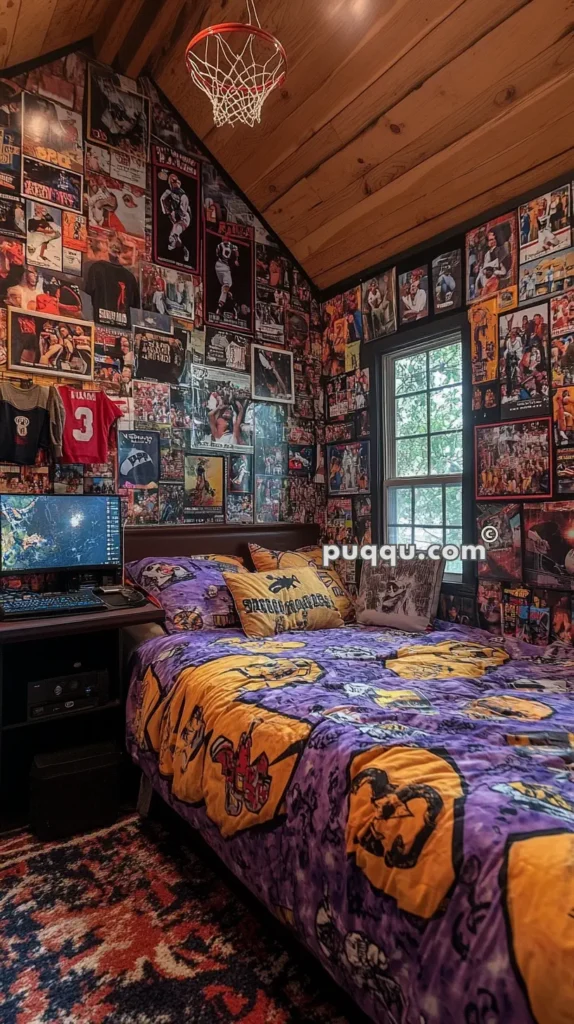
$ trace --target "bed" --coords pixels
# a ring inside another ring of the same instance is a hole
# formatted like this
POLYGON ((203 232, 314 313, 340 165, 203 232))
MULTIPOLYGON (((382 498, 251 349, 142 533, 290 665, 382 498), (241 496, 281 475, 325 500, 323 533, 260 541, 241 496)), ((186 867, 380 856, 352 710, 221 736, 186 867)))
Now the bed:
POLYGON ((250 641, 239 629, 206 630, 153 638, 135 651, 127 709, 127 743, 131 755, 164 800, 198 831, 222 860, 279 919, 289 926, 373 1020, 394 1024, 566 1024, 574 1019, 574 657, 557 647, 544 651, 443 622, 429 634, 411 634, 359 626, 250 641))

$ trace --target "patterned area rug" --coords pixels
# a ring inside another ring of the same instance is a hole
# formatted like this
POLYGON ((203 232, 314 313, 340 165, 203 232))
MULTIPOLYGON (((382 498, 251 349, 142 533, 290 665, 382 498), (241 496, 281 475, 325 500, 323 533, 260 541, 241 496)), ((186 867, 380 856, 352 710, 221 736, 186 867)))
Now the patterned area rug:
POLYGON ((0 1021, 12 1024, 181 1024, 186 1021, 201 1024, 300 1024, 346 1024, 364 1019, 312 959, 247 896, 213 869, 207 860, 170 831, 132 817, 115 827, 65 842, 43 845, 24 831, 0 840, 0 1021))

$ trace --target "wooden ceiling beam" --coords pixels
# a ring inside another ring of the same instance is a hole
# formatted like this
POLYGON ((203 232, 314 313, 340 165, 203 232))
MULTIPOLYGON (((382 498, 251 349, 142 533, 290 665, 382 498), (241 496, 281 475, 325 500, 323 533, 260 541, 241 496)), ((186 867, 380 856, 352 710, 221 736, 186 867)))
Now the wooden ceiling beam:
POLYGON ((105 64, 112 65, 122 45, 128 36, 143 5, 144 0, 110 0, 109 4, 104 11, 100 24, 94 36, 94 52, 97 59, 105 64))
POLYGON ((136 78, 141 74, 153 52, 164 44, 166 39, 170 37, 182 11, 186 0, 146 0, 134 22, 132 29, 127 35, 118 53, 118 67, 127 77, 136 78))

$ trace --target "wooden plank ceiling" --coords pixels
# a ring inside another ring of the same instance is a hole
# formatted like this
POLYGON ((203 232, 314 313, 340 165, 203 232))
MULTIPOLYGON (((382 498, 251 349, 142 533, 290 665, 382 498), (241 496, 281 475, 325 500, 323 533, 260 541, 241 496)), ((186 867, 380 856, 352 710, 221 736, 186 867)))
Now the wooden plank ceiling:
POLYGON ((96 51, 128 74, 137 74, 145 64, 172 103, 269 222, 319 287, 326 288, 475 217, 487 210, 574 168, 574 0, 371 0, 257 0, 260 22, 280 38, 290 58, 287 82, 266 101, 261 126, 215 129, 207 99, 192 86, 182 60, 186 43, 199 28, 224 20, 245 20, 246 0, 15 0, 9 11, 4 4, 0 14, 0 60, 6 67, 95 32, 96 51), (19 26, 27 8, 27 27, 19 26))

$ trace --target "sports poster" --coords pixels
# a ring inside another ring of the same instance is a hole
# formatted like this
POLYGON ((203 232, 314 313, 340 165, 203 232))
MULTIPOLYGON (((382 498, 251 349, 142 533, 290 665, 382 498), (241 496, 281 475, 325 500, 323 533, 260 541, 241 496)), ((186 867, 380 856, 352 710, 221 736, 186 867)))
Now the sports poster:
POLYGON ((322 306, 323 334, 322 357, 322 372, 324 376, 332 377, 345 372, 345 359, 346 347, 349 335, 349 329, 347 320, 344 314, 343 301, 343 296, 339 294, 326 301, 322 306))
POLYGON ((305 445, 289 444, 288 451, 288 475, 298 477, 310 477, 314 475, 316 459, 316 448, 315 444, 305 445))
POLYGON ((205 364, 206 333, 204 329, 200 329, 194 328, 191 322, 171 317, 171 323, 174 335, 181 341, 186 353, 186 368, 182 382, 190 383, 190 367, 192 363, 205 364))
POLYGON ((62 257, 63 271, 81 277, 83 265, 83 253, 87 251, 87 219, 80 214, 64 210, 62 220, 62 240, 63 244, 62 257))
POLYGON ((253 344, 251 354, 251 377, 252 395, 254 400, 293 404, 295 399, 294 384, 293 352, 289 351, 253 344))
POLYGON ((502 505, 492 504, 477 504, 477 533, 479 543, 484 543, 487 558, 477 563, 478 577, 490 577, 512 581, 520 581, 522 577, 522 540, 521 507, 517 502, 502 505), (489 531, 485 536, 493 536, 493 540, 482 539, 482 531, 489 531))
POLYGON ((158 491, 139 488, 127 490, 121 499, 122 511, 122 522, 126 525, 136 526, 155 525, 159 522, 159 514, 158 491))
POLYGON ((16 237, 24 237, 26 233, 25 204, 18 198, 5 195, 0 195, 0 234, 16 237))
POLYGON ((477 592, 477 607, 479 627, 493 635, 502 636, 501 614, 502 596, 502 582, 479 581, 477 592))
POLYGON ((363 330, 364 341, 369 342, 395 333, 397 329, 396 284, 396 268, 392 267, 380 274, 369 278, 363 282, 361 290, 362 302, 363 330))
POLYGON ((205 363, 209 365, 227 368, 241 372, 246 372, 249 368, 249 360, 250 352, 249 339, 245 336, 233 332, 207 326, 205 333, 205 363))
POLYGON ((201 209, 199 163, 191 157, 154 143, 152 147, 152 259, 157 264, 198 274, 200 270, 200 213, 201 209))
POLYGON ((550 299, 550 315, 551 321, 550 328, 550 332, 553 337, 560 336, 574 332, 574 287, 571 287, 565 292, 550 299))
POLYGON ((399 322, 401 326, 426 318, 429 314, 429 293, 428 266, 422 266, 409 271, 399 274, 399 322))
POLYGON ((359 545, 368 544, 372 543, 372 512, 371 499, 370 495, 357 495, 352 498, 353 506, 354 537, 359 545))
POLYGON ((19 194, 21 186, 21 115, 22 103, 20 89, 16 84, 7 80, 1 80, 0 85, 0 192, 19 194))
POLYGON ((565 184, 520 206, 518 210, 520 238, 520 262, 523 263, 570 247, 572 243, 570 222, 571 206, 570 184, 565 184))
POLYGON ((255 476, 255 523, 273 523, 285 521, 287 506, 289 481, 287 477, 275 477, 255 476))
POLYGON ((133 405, 134 425, 139 429, 145 429, 159 431, 162 436, 169 432, 171 425, 171 390, 168 384, 153 383, 136 380, 133 383, 133 405))
POLYGON ((201 523, 224 523, 224 487, 225 460, 223 456, 208 456, 197 454, 185 454, 184 500, 184 521, 192 524, 201 523))
POLYGON ((122 150, 130 160, 134 156, 136 165, 147 159, 149 132, 149 106, 147 98, 138 93, 124 88, 130 82, 111 70, 100 65, 88 64, 87 130, 86 134, 87 140, 96 144, 122 150))
POLYGON ((553 394, 553 414, 555 439, 557 447, 567 447, 574 446, 574 387, 566 387, 564 386, 555 388, 553 394))
POLYGON ((357 285, 343 293, 343 313, 347 321, 348 327, 348 343, 352 344, 363 340, 363 324, 361 306, 361 286, 357 285))
POLYGON ((140 187, 122 182, 118 179, 105 176, 88 174, 86 178, 86 190, 88 209, 88 220, 90 232, 119 232, 141 241, 145 240, 146 191, 140 187))
POLYGON ((557 463, 557 475, 558 493, 562 495, 574 495, 574 450, 558 450, 556 455, 557 463))
POLYGON ((133 330, 135 361, 135 377, 139 380, 157 381, 164 384, 178 384, 182 376, 185 365, 185 353, 182 343, 176 336, 135 326, 133 330))
POLYGON ((160 447, 160 479, 163 481, 183 481, 184 475, 184 453, 182 449, 172 447, 170 435, 161 438, 160 447))
POLYGON ((285 309, 285 336, 286 346, 292 350, 299 353, 309 354, 310 342, 309 313, 294 309, 285 309))
POLYGON ((490 382, 472 385, 472 406, 473 420, 476 422, 494 422, 500 420, 500 386, 498 381, 488 381, 490 382))
POLYGON ((215 224, 206 221, 204 237, 204 317, 206 325, 216 326, 253 334, 254 326, 253 228, 223 221, 215 224))
POLYGON ((552 496, 552 449, 550 431, 552 422, 548 417, 487 425, 475 426, 475 452, 476 500, 543 498, 552 496))
POLYGON ((253 455, 244 453, 231 453, 227 461, 228 465, 228 494, 244 494, 253 492, 253 455))
POLYGON ((508 301, 505 293, 517 286, 517 248, 516 215, 514 211, 487 222, 479 227, 474 228, 466 234, 466 295, 468 303, 496 298, 500 309, 507 305, 508 301))
POLYGON ((311 296, 309 283, 307 279, 297 266, 290 264, 291 289, 290 304, 291 308, 300 310, 309 313, 310 311, 310 300, 311 296))
POLYGON ((526 504, 523 511, 525 556, 525 581, 529 586, 574 591, 574 501, 564 501, 562 502, 526 504))
POLYGON ((170 269, 142 262, 140 287, 141 299, 143 309, 157 314, 163 317, 174 316, 186 321, 191 321, 186 325, 188 330, 192 327, 195 316, 195 288, 194 281, 191 275, 175 269, 170 269))
POLYGON ((351 495, 370 491, 370 441, 360 441, 344 444, 336 444, 328 446, 327 455, 328 489, 330 495, 347 494, 351 495))
POLYGON ((82 199, 83 181, 82 176, 71 171, 38 161, 32 158, 24 156, 22 162, 22 178, 21 189, 22 195, 30 199, 36 199, 66 209, 82 213, 82 199))
POLYGON ((28 265, 18 274, 13 283, 8 285, 6 289, 5 301, 8 306, 14 306, 18 308, 79 319, 86 321, 93 319, 90 297, 80 289, 78 282, 68 276, 57 274, 50 270, 28 265))
POLYGON ((116 149, 103 148, 92 143, 87 143, 85 155, 85 176, 102 175, 145 190, 146 186, 146 161, 143 155, 116 149))
POLYGON ((546 414, 550 413, 548 302, 529 307, 526 311, 516 311, 498 316, 501 419, 507 419, 534 414, 546 414))
POLYGON ((325 389, 326 399, 326 417, 330 420, 342 417, 366 408, 368 404, 369 386, 369 368, 356 372, 340 375, 332 380, 327 381, 325 389))
POLYGON ((165 482, 161 481, 159 485, 159 522, 162 524, 180 524, 184 522, 184 504, 185 492, 183 483, 165 482))
POLYGON ((83 381, 92 379, 94 370, 94 323, 78 319, 29 311, 24 312, 9 306, 8 313, 8 369, 63 377, 83 381))
POLYGON ((190 428, 191 420, 191 394, 189 386, 172 386, 170 389, 170 406, 171 442, 172 448, 185 449, 186 431, 190 428))
POLYGON ((251 524, 254 520, 254 501, 253 494, 234 494, 228 493, 226 497, 226 522, 236 524, 251 524))
POLYGON ((191 368, 191 420, 187 447, 202 449, 217 449, 221 451, 232 451, 239 447, 251 452, 253 445, 253 424, 254 416, 249 375, 230 370, 193 364, 191 368))
POLYGON ((256 318, 255 329, 257 337, 262 340, 282 345, 285 337, 284 322, 284 312, 291 302, 290 263, 275 246, 256 243, 256 318))
POLYGON ((460 308, 462 304, 462 255, 460 249, 456 249, 449 252, 443 253, 432 260, 432 270, 433 306, 436 313, 460 308))
POLYGON ((37 94, 24 92, 22 96, 22 155, 82 176, 83 170, 83 131, 81 114, 52 100, 37 94))
POLYGON ((149 490, 157 490, 160 476, 160 434, 155 431, 118 431, 118 482, 120 494, 130 489, 149 490))
POLYGON ((519 299, 520 305, 562 292, 574 287, 574 248, 565 251, 544 256, 521 266, 519 276, 519 299))
POLYGON ((498 376, 498 316, 496 299, 479 303, 469 309, 468 316, 471 332, 471 349, 472 383, 477 384, 495 380, 498 376))

